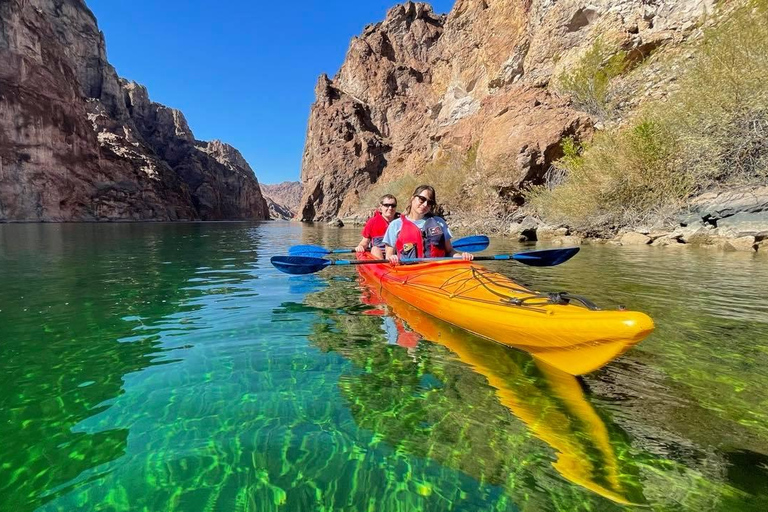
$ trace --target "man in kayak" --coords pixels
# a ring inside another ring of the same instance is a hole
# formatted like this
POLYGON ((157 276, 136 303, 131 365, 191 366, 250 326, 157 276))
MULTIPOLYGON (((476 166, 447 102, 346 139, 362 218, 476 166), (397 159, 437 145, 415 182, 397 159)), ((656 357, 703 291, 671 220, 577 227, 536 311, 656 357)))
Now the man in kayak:
POLYGON ((470 253, 457 253, 453 248, 450 241, 452 236, 446 223, 442 218, 433 214, 432 210, 436 204, 436 194, 434 188, 428 185, 421 185, 415 189, 410 202, 405 211, 405 215, 394 220, 390 223, 383 240, 386 247, 386 258, 394 265, 398 265, 401 258, 411 258, 451 256, 468 260, 472 260, 474 256, 470 253))
POLYGON ((362 239, 355 249, 359 253, 364 252, 370 248, 371 253, 376 259, 384 259, 384 249, 383 238, 391 222, 399 216, 396 210, 397 206, 397 200, 392 194, 385 194, 379 200, 379 206, 375 213, 366 223, 362 231, 362 239))

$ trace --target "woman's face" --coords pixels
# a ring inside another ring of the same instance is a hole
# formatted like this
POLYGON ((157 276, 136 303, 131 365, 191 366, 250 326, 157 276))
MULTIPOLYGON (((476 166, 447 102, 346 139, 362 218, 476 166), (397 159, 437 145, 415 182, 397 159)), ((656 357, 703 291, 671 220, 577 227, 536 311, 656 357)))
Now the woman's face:
POLYGON ((421 216, 427 215, 431 209, 434 203, 434 199, 430 190, 426 189, 419 192, 412 197, 411 210, 421 216))

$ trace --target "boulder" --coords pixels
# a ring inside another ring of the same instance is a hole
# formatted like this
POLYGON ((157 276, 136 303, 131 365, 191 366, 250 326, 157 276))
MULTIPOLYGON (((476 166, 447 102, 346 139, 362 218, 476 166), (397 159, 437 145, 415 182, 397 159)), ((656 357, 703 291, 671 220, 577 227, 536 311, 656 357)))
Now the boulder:
POLYGON ((705 243, 696 243, 701 247, 711 249, 716 249, 731 252, 737 251, 746 252, 753 252, 755 249, 755 237, 750 236, 734 238, 712 235, 707 238, 705 243))
POLYGON ((735 237, 754 236, 758 236, 763 237, 768 236, 768 211, 754 213, 740 212, 722 219, 717 222, 718 230, 722 233, 735 237))
POLYGON ((621 236, 620 240, 619 240, 622 245, 646 245, 651 243, 653 241, 650 237, 640 233, 632 232, 628 232, 621 236))
POLYGON ((559 236, 551 239, 549 242, 551 245, 560 246, 577 246, 583 244, 583 238, 579 236, 573 235, 569 235, 567 236, 559 236))
POLYGON ((686 246, 680 239, 667 235, 658 238, 652 241, 651 245, 659 247, 678 246, 686 246))
POLYGON ((569 230, 567 227, 559 226, 553 226, 543 225, 538 227, 536 232, 538 241, 545 241, 563 237, 569 235, 569 230))
POLYGON ((516 238, 520 241, 538 241, 537 230, 542 225, 541 221, 531 216, 528 216, 523 218, 521 222, 511 224, 508 231, 508 235, 513 238, 516 238))
POLYGON ((756 240, 754 236, 745 236, 732 239, 729 242, 733 248, 737 251, 750 252, 754 252, 756 249, 756 240))
POLYGON ((688 226, 679 228, 669 234, 669 238, 675 239, 683 243, 704 245, 708 243, 713 235, 713 228, 699 225, 700 226, 688 226))
POLYGON ((703 248, 712 249, 716 249, 728 252, 733 252, 737 250, 732 244, 732 239, 724 237, 713 236, 708 238, 706 243, 696 244, 703 248))

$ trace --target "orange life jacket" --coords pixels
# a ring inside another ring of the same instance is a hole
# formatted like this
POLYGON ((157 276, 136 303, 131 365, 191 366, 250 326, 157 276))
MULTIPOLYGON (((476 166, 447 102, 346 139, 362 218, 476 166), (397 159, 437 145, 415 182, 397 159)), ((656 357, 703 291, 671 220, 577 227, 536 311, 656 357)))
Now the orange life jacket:
MULTIPOLYGON (((371 239, 370 246, 373 247, 378 247, 383 250, 385 249, 385 245, 383 242, 384 236, 391 221, 387 221, 379 211, 376 211, 373 217, 368 220, 362 232, 362 236, 371 239)), ((395 214, 396 219, 400 214, 395 214)))

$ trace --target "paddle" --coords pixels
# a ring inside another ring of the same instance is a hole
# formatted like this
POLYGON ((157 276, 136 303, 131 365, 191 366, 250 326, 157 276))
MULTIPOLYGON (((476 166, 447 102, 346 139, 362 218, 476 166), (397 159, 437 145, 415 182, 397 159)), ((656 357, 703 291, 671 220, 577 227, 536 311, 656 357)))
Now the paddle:
MULTIPOLYGON (((354 253, 355 249, 329 249, 316 245, 298 245, 290 247, 288 253, 293 256, 303 256, 319 258, 328 254, 337 254, 354 253)), ((489 240, 487 236, 483 235, 475 235, 457 239, 452 241, 453 248, 460 252, 479 252, 486 249, 489 244, 489 240)))
MULTIPOLYGON (((308 274, 317 272, 331 265, 348 265, 381 264, 389 263, 387 259, 373 260, 336 260, 313 257, 289 255, 290 256, 273 256, 270 261, 278 270, 290 274, 308 274)), ((492 261, 514 260, 530 266, 556 266, 572 258, 579 250, 578 246, 569 248, 521 252, 517 253, 475 257, 473 261, 492 261)), ((437 258, 416 258, 399 260, 404 264, 450 260, 459 260, 449 257, 439 257, 437 258)))

